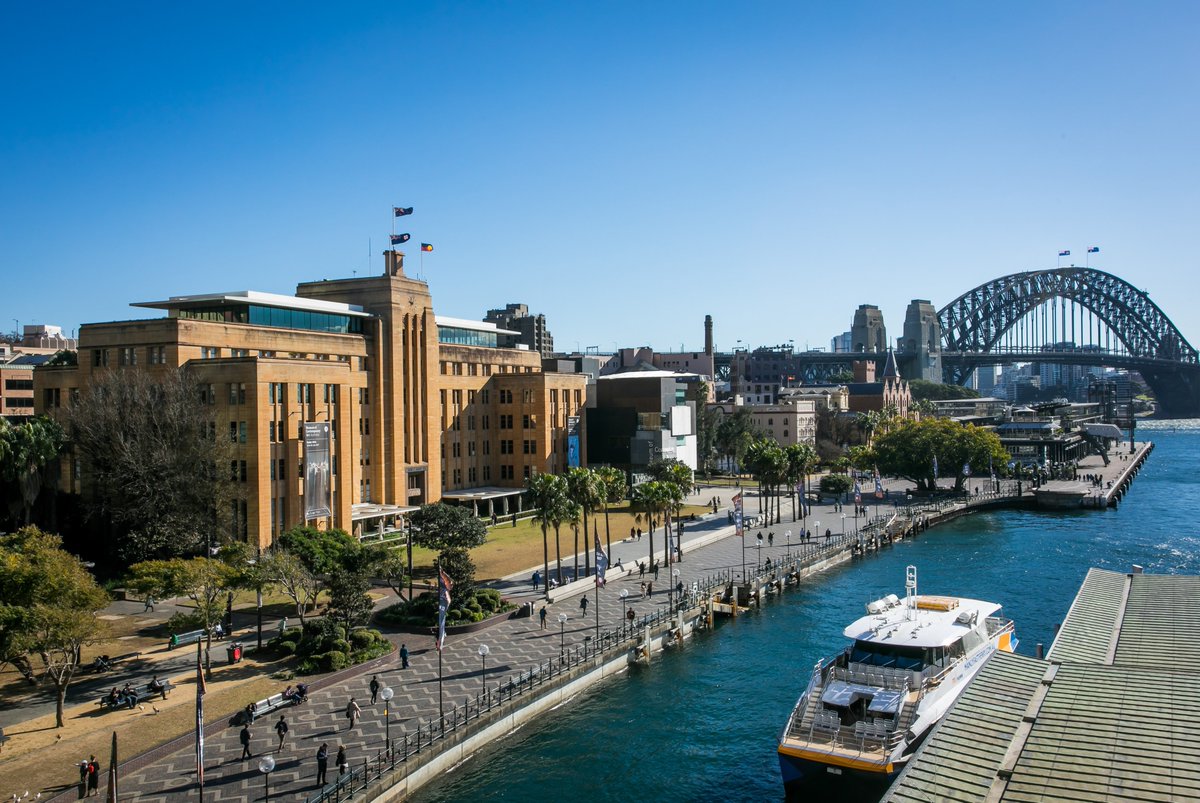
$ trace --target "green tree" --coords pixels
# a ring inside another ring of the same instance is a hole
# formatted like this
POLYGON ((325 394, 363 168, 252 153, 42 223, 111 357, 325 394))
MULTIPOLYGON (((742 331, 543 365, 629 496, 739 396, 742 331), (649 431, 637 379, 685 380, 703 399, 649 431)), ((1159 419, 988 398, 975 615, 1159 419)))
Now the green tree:
MULTIPOLYGON (((532 519, 541 526, 543 537, 544 559, 543 578, 548 593, 549 573, 548 550, 548 531, 553 522, 559 519, 559 508, 567 503, 565 482, 561 477, 550 474, 537 474, 525 481, 530 500, 536 511, 532 519)), ((556 555, 558 563, 558 577, 561 584, 561 556, 556 534, 556 555)))
POLYGON ((17 487, 23 506, 23 524, 31 524, 33 507, 42 488, 48 468, 61 452, 65 438, 63 430, 54 420, 40 416, 11 427, 6 423, 0 427, 0 469, 5 479, 17 487))
POLYGON ((401 555, 398 549, 388 549, 382 559, 378 562, 377 571, 387 584, 395 593, 399 599, 405 600, 406 583, 409 578, 409 574, 405 557, 401 555))
POLYGON ((52 683, 56 694, 56 727, 64 727, 65 694, 77 671, 81 649, 105 636, 105 622, 97 616, 110 599, 79 559, 63 550, 61 538, 28 526, 14 534, 0 536, 0 665, 12 663, 30 680, 52 683))
POLYGON ((161 597, 185 596, 193 600, 206 632, 205 661, 206 674, 211 675, 210 651, 213 630, 224 614, 223 600, 228 593, 238 588, 239 570, 220 560, 209 558, 175 558, 139 562, 130 567, 129 586, 140 593, 161 597))
POLYGON ((914 401, 929 400, 933 401, 940 400, 954 400, 976 398, 980 395, 978 391, 963 386, 933 382, 926 380, 914 379, 909 382, 909 388, 914 401))
POLYGON ((743 458, 750 446, 760 434, 749 410, 745 407, 739 407, 729 414, 722 415, 716 431, 715 442, 718 453, 732 461, 740 469, 743 458))
POLYGON ((767 524, 781 519, 778 513, 778 500, 775 492, 786 475, 787 466, 786 457, 781 447, 768 437, 753 442, 745 457, 745 463, 752 476, 759 484, 760 498, 765 499, 767 524), (774 501, 775 509, 771 508, 774 501))
MULTIPOLYGON (((797 520, 795 501, 796 497, 795 492, 798 484, 803 489, 807 489, 809 473, 818 465, 818 457, 816 451, 811 445, 804 443, 796 443, 784 448, 785 469, 784 473, 789 489, 789 496, 792 500, 793 510, 793 522, 797 520)), ((801 498, 801 507, 805 502, 801 498)))
POLYGON ((339 567, 345 566, 353 554, 362 548, 359 542, 345 531, 340 529, 321 530, 314 527, 305 525, 292 528, 282 533, 277 542, 280 547, 299 558, 312 573, 318 575, 327 575, 339 567))
POLYGON ((933 467, 936 456, 940 474, 956 476, 955 490, 961 491, 965 478, 964 467, 971 465, 977 469, 988 464, 1005 465, 1009 456, 995 433, 972 425, 964 425, 949 419, 936 418, 906 423, 877 439, 874 450, 879 469, 882 473, 906 478, 914 482, 919 490, 929 490, 935 486, 933 467))
POLYGON ((475 588, 474 565, 469 559, 464 560, 469 550, 484 544, 487 539, 487 527, 466 508, 439 503, 425 504, 410 516, 409 522, 413 533, 413 542, 422 547, 439 550, 438 562, 454 584, 456 592, 464 598, 469 598, 475 588))
POLYGON ((632 494, 632 506, 638 513, 637 517, 639 521, 646 519, 649 538, 649 559, 652 563, 655 557, 654 536, 657 522, 661 519, 668 534, 665 540, 668 548, 665 553, 666 561, 670 561, 669 544, 670 515, 679 508, 682 502, 682 490, 674 482, 655 480, 651 480, 634 487, 632 494))
POLYGON ((330 594, 329 616, 334 620, 344 625, 348 631, 352 628, 365 625, 370 619, 373 609, 373 601, 367 593, 371 586, 368 577, 364 574, 339 567, 333 570, 327 583, 330 594))
POLYGON ((830 474, 823 477, 820 482, 820 490, 824 493, 839 495, 846 493, 853 487, 853 481, 848 475, 842 474, 830 474))
POLYGON ((604 498, 604 510, 606 529, 606 541, 609 557, 612 555, 610 522, 609 517, 609 505, 623 502, 628 491, 628 486, 625 473, 614 467, 606 466, 596 469, 604 498))
MULTIPOLYGON (((582 512, 584 539, 585 576, 590 574, 590 550, 587 543, 589 514, 599 508, 604 498, 599 478, 592 469, 573 467, 565 473, 566 495, 582 512)), ((575 572, 578 576, 578 564, 579 544, 576 540, 575 572)))
POLYGON ((296 554, 278 546, 265 554, 260 560, 260 566, 294 603, 301 626, 305 621, 306 613, 316 604, 322 585, 320 577, 311 571, 306 563, 296 554))
POLYGON ((708 406, 709 385, 702 381, 689 385, 685 397, 694 404, 696 419, 697 451, 700 472, 706 477, 710 476, 713 462, 717 455, 717 429, 720 423, 721 415, 716 408, 708 406))

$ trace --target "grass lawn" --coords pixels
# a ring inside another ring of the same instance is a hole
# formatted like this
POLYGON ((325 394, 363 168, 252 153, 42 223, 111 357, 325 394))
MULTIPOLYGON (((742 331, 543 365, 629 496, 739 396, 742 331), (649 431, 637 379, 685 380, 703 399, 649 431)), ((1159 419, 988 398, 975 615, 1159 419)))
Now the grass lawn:
MULTIPOLYGON (((528 519, 521 519, 515 527, 503 520, 497 526, 489 527, 487 544, 470 551, 477 568, 477 577, 481 582, 500 578, 541 564, 543 560, 543 543, 541 526, 528 519)), ((609 525, 612 541, 617 542, 629 536, 630 527, 647 529, 645 518, 631 512, 629 504, 609 508, 609 525)), ((413 553, 414 576, 419 580, 433 578, 434 551, 415 547, 413 553)), ((575 552, 575 535, 572 527, 564 525, 559 531, 563 560, 575 552)), ((606 544, 606 532, 604 512, 589 517, 589 528, 599 533, 602 544, 606 544)), ((709 511, 704 506, 685 506, 680 513, 684 518, 692 514, 699 516, 709 511)), ((555 532, 551 527, 548 532, 550 559, 555 560, 555 532)), ((591 537, 585 538, 580 524, 580 551, 590 549, 591 537)), ((655 533, 662 532, 660 524, 655 533)), ((402 543, 395 548, 405 549, 402 543)))

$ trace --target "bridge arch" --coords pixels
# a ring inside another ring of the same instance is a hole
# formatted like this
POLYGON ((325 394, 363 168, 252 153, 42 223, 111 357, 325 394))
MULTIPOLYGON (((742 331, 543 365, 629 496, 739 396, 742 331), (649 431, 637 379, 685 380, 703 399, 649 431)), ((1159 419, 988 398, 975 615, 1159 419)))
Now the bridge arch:
POLYGON ((1095 269, 1083 267, 1070 267, 1012 274, 992 280, 963 294, 938 312, 942 333, 942 349, 949 352, 991 352, 997 344, 1019 321, 1052 299, 1063 298, 1088 309, 1107 326, 1132 356, 1137 358, 1195 365, 1200 364, 1196 350, 1148 295, 1117 276, 1095 269))

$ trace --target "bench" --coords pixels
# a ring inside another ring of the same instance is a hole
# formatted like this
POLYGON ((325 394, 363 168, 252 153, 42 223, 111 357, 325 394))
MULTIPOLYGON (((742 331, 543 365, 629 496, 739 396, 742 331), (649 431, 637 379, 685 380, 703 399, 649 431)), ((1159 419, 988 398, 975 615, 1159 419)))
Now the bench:
POLYGON ((198 642, 205 638, 208 632, 202 629, 185 633, 172 635, 168 643, 168 649, 173 649, 179 646, 198 642))
MULTIPOLYGON (((281 692, 254 703, 254 719, 258 719, 286 706, 297 704, 293 699, 284 697, 281 692)), ((251 721, 248 717, 246 710, 241 710, 234 718, 234 724, 245 724, 251 721)))
MULTIPOLYGON (((152 688, 149 682, 133 688, 139 703, 145 700, 158 697, 163 699, 176 686, 169 680, 161 680, 162 688, 158 690, 152 688)), ((122 707, 129 705, 120 697, 115 704, 110 701, 109 694, 105 693, 97 702, 101 709, 122 707)))
POLYGON ((135 659, 141 656, 141 652, 132 652, 108 658, 104 661, 101 660, 103 656, 97 656, 92 663, 85 667, 86 671, 93 672, 102 672, 107 671, 115 667, 119 663, 126 661, 135 659))

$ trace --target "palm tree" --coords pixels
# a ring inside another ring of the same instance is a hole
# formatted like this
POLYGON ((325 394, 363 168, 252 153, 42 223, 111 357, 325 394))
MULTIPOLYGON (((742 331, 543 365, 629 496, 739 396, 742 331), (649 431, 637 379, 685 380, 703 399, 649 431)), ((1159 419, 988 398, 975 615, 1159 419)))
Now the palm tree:
POLYGON ((595 470, 602 489, 604 500, 604 509, 606 528, 606 541, 608 552, 611 558, 611 537, 609 521, 609 504, 623 501, 628 488, 624 472, 614 467, 601 467, 595 470))
MULTIPOLYGON (((565 477, 567 497, 581 509, 583 518, 585 570, 585 576, 590 574, 590 551, 586 542, 588 531, 588 519, 589 513, 595 510, 603 502, 604 497, 597 474, 591 469, 576 467, 569 469, 565 477)), ((577 568, 578 543, 576 543, 576 572, 577 568)))
POLYGON ((654 559, 654 534, 657 515, 663 512, 669 504, 670 494, 666 484, 652 479, 635 487, 631 497, 633 508, 638 511, 637 520, 641 521, 644 514, 648 522, 649 542, 649 558, 652 563, 654 559))
POLYGON ((27 421, 16 427, 5 426, 0 432, 0 455, 5 458, 0 463, 3 467, 5 478, 16 483, 20 491, 24 508, 24 521, 25 525, 31 524, 33 506, 40 492, 42 483, 42 469, 58 456, 65 438, 62 428, 54 420, 44 417, 38 417, 27 421))
POLYGON ((856 419, 859 426, 864 432, 866 438, 866 442, 869 448, 873 443, 873 438, 876 431, 881 425, 883 418, 879 411, 872 410, 867 412, 859 414, 856 419))
MULTIPOLYGON (((772 440, 765 438, 755 442, 746 453, 746 463, 751 475, 759 484, 760 497, 766 497, 766 506, 767 524, 771 523, 773 514, 771 505, 775 490, 785 477, 786 459, 783 450, 772 440)), ((775 519, 781 518, 776 514, 775 519)))
MULTIPOLYGON (((565 523, 575 521, 580 515, 579 507, 565 497, 565 490, 563 496, 551 511, 550 524, 555 529, 557 575, 559 584, 562 584, 560 527, 565 523)), ((574 579, 578 579, 577 568, 577 554, 576 556, 576 574, 574 579)))
MULTIPOLYGON (((549 572, 548 567, 548 529, 557 517, 557 511, 565 499, 565 484, 561 477, 550 474, 536 474, 526 481, 531 503, 536 509, 533 520, 540 524, 543 535, 544 559, 543 578, 548 593, 549 572)), ((561 561, 559 567, 559 579, 561 583, 561 561)))
MULTIPOLYGON (((786 479, 790 487, 789 494, 793 501, 793 522, 796 521, 795 491, 797 484, 803 481, 801 488, 806 489, 808 475, 812 468, 816 465, 818 458, 816 451, 811 445, 803 443, 791 444, 784 449, 786 467, 785 472, 786 479)), ((804 504, 803 497, 801 501, 802 511, 804 504)))

